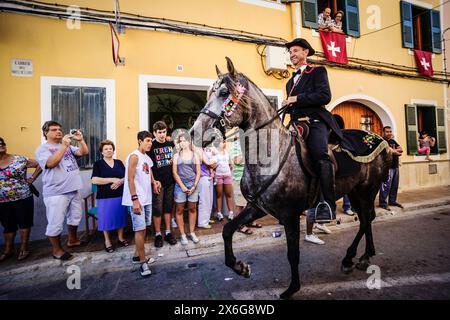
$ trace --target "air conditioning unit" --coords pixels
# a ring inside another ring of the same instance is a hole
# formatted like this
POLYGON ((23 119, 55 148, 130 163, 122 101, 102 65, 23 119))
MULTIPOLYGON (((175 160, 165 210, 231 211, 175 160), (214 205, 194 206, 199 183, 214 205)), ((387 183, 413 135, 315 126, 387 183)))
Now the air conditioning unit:
POLYGON ((266 71, 273 71, 271 72, 278 71, 282 71, 287 69, 287 59, 286 61, 287 53, 285 47, 267 46, 265 52, 266 59, 265 60, 265 65, 266 71))

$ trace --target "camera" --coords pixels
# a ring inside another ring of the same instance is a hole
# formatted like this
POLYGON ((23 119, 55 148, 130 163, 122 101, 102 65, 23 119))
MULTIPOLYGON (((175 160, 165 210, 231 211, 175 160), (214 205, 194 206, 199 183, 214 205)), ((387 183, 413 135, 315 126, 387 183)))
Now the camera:
POLYGON ((70 133, 71 136, 75 136, 73 135, 79 130, 75 129, 70 129, 69 133, 70 133))

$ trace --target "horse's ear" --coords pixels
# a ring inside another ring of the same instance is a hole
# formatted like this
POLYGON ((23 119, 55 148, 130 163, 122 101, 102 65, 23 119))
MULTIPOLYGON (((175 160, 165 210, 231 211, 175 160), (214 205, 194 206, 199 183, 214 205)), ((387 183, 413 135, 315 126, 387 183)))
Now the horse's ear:
POLYGON ((228 72, 234 80, 235 79, 237 78, 237 73, 231 60, 229 57, 225 57, 225 58, 227 62, 227 68, 228 72))
POLYGON ((220 70, 217 65, 215 65, 217 76, 220 77, 223 75, 221 71, 220 70))

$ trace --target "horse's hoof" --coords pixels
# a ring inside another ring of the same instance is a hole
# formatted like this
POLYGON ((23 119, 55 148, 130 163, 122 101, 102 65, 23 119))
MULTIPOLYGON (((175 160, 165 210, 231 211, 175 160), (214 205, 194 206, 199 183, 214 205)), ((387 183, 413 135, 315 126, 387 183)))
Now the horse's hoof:
POLYGON ((300 286, 292 287, 290 286, 287 290, 280 294, 280 299, 283 300, 287 300, 291 298, 293 294, 300 290, 300 286))
POLYGON ((356 268, 359 270, 364 271, 366 271, 370 265, 370 262, 366 260, 362 261, 361 261, 356 264, 356 268))
POLYGON ((352 265, 349 267, 342 265, 341 266, 341 270, 344 274, 348 274, 352 273, 353 269, 354 269, 354 265, 352 265))
POLYGON ((251 266, 241 261, 238 261, 233 268, 236 273, 244 277, 249 278, 251 275, 251 266))

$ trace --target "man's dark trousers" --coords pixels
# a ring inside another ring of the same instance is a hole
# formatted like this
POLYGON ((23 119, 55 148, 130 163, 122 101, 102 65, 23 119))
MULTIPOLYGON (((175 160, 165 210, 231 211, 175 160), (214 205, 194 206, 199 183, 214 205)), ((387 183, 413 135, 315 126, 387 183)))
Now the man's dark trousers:
POLYGON ((329 129, 323 121, 316 119, 311 119, 309 126, 309 135, 306 143, 313 162, 316 173, 319 176, 322 193, 324 199, 330 206, 333 212, 336 210, 334 186, 334 168, 328 154, 328 143, 329 129))
POLYGON ((399 184, 399 168, 389 168, 389 174, 386 180, 382 184, 380 190, 379 199, 379 203, 380 207, 384 207, 388 205, 387 200, 389 196, 389 204, 397 203, 397 196, 399 184))

